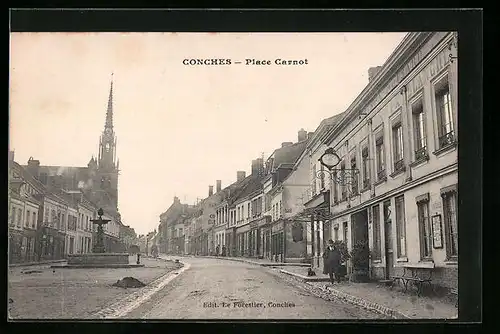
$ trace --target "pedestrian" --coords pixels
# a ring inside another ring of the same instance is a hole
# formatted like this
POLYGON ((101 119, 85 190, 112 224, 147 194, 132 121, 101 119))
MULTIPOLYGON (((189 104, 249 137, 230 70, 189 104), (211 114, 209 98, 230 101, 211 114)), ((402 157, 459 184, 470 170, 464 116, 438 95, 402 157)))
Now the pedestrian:
POLYGON ((216 254, 214 255, 219 256, 220 246, 221 245, 217 245, 216 248, 216 254))
POLYGON ((224 244, 222 247, 222 254, 221 254, 224 258, 226 255, 226 247, 224 244))
POLYGON ((336 280, 340 283, 340 271, 339 273, 341 259, 341 255, 339 250, 333 246, 333 240, 330 239, 328 242, 327 248, 323 254, 324 262, 324 272, 328 273, 330 280, 333 285, 334 281, 334 275, 336 280))

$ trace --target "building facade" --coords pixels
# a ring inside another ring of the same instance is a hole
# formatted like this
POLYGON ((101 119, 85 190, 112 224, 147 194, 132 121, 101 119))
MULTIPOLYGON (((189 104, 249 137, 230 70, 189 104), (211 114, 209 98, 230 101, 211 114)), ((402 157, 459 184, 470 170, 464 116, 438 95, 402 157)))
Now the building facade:
POLYGON ((38 253, 36 249, 37 243, 38 215, 40 208, 40 201, 34 196, 39 193, 38 187, 33 179, 29 177, 21 166, 14 161, 14 155, 11 151, 9 159, 9 168, 8 211, 9 215, 8 219, 9 251, 9 263, 33 262, 36 261, 38 253))
POLYGON ((405 263, 427 262, 434 264, 433 282, 446 287, 456 287, 458 280, 458 238, 457 223, 458 197, 457 122, 458 114, 457 59, 452 61, 450 55, 456 55, 457 42, 455 33, 409 33, 382 67, 376 68, 368 85, 346 111, 337 125, 330 130, 324 141, 327 147, 333 147, 341 159, 341 167, 359 169, 358 177, 347 185, 331 183, 330 209, 332 214, 332 223, 329 227, 329 237, 345 240, 351 249, 355 243, 368 242, 371 251, 370 270, 372 278, 384 279, 401 272, 405 263))

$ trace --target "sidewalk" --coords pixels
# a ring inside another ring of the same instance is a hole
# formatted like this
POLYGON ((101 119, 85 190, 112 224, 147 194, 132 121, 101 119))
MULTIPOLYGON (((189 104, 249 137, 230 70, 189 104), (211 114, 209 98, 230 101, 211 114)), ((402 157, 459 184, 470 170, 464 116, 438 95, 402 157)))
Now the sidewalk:
POLYGON ((310 264, 304 263, 294 263, 272 262, 267 259, 249 258, 240 257, 208 256, 193 256, 200 258, 208 258, 226 260, 241 262, 252 264, 256 265, 270 267, 287 266, 301 267, 299 268, 306 267, 310 267, 310 264))
MULTIPOLYGON (((329 292, 336 296, 349 302, 389 316, 398 319, 456 319, 458 312, 454 302, 445 298, 431 297, 425 296, 417 297, 415 293, 409 291, 405 293, 398 287, 390 288, 377 283, 363 283, 341 282, 340 284, 322 283, 312 277, 307 277, 304 272, 304 268, 296 267, 289 267, 279 271, 306 282, 305 283, 329 292)), ((329 276, 317 272, 317 279, 326 278, 329 276)))

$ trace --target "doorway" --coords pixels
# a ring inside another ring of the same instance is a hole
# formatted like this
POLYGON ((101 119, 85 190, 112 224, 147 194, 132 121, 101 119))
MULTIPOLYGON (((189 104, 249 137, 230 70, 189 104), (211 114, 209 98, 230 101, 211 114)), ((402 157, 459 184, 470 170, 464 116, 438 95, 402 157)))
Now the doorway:
MULTIPOLYGON (((362 211, 358 212, 351 215, 352 241, 352 247, 354 248, 357 244, 362 242, 368 244, 368 234, 369 236, 368 227, 368 213, 367 209, 362 211)), ((369 268, 369 252, 366 252, 365 257, 359 261, 359 266, 355 268, 357 269, 368 272, 369 268)))
POLYGON ((392 201, 388 200, 383 203, 384 221, 385 250, 386 267, 385 274, 385 278, 389 280, 391 276, 394 276, 394 265, 393 246, 392 231, 391 208, 391 202, 392 201))

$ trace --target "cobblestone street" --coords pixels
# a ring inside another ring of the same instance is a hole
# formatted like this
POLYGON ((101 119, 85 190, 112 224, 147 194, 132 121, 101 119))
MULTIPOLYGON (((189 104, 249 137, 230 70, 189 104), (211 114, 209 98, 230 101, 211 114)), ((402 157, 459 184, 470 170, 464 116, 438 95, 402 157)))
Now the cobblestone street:
POLYGON ((319 297, 322 292, 306 284, 297 281, 272 269, 244 263, 214 259, 192 258, 179 259, 191 263, 191 268, 154 296, 129 314, 124 318, 167 319, 376 319, 384 318, 383 316, 337 300, 326 300, 319 297))

